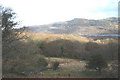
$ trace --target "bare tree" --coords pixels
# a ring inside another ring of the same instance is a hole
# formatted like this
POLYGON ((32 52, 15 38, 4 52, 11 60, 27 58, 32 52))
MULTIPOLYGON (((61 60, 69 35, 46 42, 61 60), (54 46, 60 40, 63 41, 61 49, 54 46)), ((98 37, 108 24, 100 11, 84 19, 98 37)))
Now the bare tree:
POLYGON ((22 34, 24 30, 24 28, 19 29, 15 29, 15 27, 19 24, 13 20, 17 17, 16 16, 15 13, 11 10, 13 9, 2 7, 3 6, 0 7, 1 11, 1 26, 0 24, 2 31, 2 42, 3 46, 2 44, 3 52, 4 54, 5 51, 9 51, 10 48, 16 48, 12 46, 16 44, 13 44, 13 42, 17 41, 24 38, 24 39, 28 37, 24 34, 25 35, 22 34))

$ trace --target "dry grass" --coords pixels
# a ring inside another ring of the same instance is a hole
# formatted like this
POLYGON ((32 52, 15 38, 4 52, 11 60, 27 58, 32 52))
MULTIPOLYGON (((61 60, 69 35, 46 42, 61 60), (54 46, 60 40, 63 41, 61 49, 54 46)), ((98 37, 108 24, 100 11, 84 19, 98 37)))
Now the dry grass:
POLYGON ((22 34, 25 35, 25 34, 30 38, 35 41, 42 41, 46 40, 44 41, 49 42, 61 39, 65 40, 78 41, 82 43, 93 42, 100 44, 108 44, 110 42, 118 43, 119 41, 115 39, 110 38, 104 39, 103 39, 99 40, 101 39, 94 41, 94 39, 81 36, 78 36, 70 34, 52 34, 42 33, 38 33, 26 32, 22 34))
POLYGON ((88 42, 92 40, 90 39, 85 37, 72 35, 73 34, 52 34, 38 33, 26 33, 31 39, 36 40, 40 40, 38 41, 43 40, 47 40, 48 42, 60 39, 68 40, 77 41, 84 42, 88 42))
POLYGON ((85 67, 86 63, 85 61, 81 61, 77 59, 72 59, 64 58, 60 58, 48 57, 50 58, 46 57, 46 61, 47 60, 49 64, 48 67, 51 67, 52 63, 53 62, 58 61, 56 62, 60 62, 59 69, 63 70, 64 71, 75 71, 79 70, 82 71, 86 69, 85 67))

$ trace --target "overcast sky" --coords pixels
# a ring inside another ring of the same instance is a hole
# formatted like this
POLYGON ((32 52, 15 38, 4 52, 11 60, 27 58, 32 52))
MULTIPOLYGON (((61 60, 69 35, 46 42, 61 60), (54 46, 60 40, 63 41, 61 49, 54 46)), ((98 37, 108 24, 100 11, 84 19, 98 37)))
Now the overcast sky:
POLYGON ((47 24, 55 22, 70 20, 74 18, 79 18, 96 19, 101 19, 109 17, 117 17, 118 15, 118 1, 120 0, 0 0, 0 4, 1 4, 6 7, 11 7, 16 14, 17 12, 17 20, 22 21, 21 25, 29 26, 30 25, 38 25, 47 24))

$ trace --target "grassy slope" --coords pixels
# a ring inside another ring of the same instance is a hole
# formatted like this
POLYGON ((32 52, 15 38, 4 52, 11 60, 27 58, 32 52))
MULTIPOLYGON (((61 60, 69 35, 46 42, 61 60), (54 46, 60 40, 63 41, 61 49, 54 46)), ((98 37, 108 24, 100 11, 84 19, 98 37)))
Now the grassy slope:
POLYGON ((113 42, 117 43, 119 41, 117 40, 112 38, 108 38, 100 40, 99 39, 94 41, 92 38, 82 37, 84 36, 78 36, 70 34, 51 34, 41 33, 37 33, 27 32, 26 35, 28 35, 32 40, 37 41, 42 41, 46 40, 47 42, 54 41, 60 39, 73 41, 77 41, 85 43, 89 42, 93 42, 101 44, 106 44, 110 42, 110 41, 113 42))
POLYGON ((78 41, 87 42, 91 40, 91 39, 85 37, 72 35, 68 34, 51 34, 37 33, 28 33, 26 34, 30 36, 28 37, 30 37, 34 40, 46 40, 47 38, 48 41, 52 41, 60 39, 69 40, 77 41, 76 40, 78 41))
POLYGON ((64 53, 63 56, 66 57, 68 55, 70 55, 74 57, 76 56, 77 57, 81 55, 84 55, 85 58, 85 55, 88 55, 88 53, 97 53, 102 51, 104 53, 108 54, 109 52, 109 50, 114 49, 114 52, 117 47, 118 41, 115 39, 110 38, 99 40, 93 40, 93 39, 80 36, 71 35, 63 34, 48 34, 32 33, 28 33, 29 37, 39 46, 41 42, 42 43, 44 44, 44 55, 56 57, 60 57, 61 55, 61 47, 65 48, 64 49, 64 53), (85 46, 86 48, 87 43, 88 43, 91 42, 91 46, 90 44, 89 48, 93 48, 95 50, 90 49, 90 51, 86 51, 85 46), (97 50, 97 46, 99 47, 97 50))
POLYGON ((45 78, 49 77, 53 77, 51 78, 57 77, 61 77, 59 78, 65 77, 63 78, 72 77, 70 78, 75 77, 98 77, 98 72, 94 71, 87 71, 87 72, 81 69, 84 68, 85 61, 80 61, 77 59, 62 58, 60 58, 48 57, 50 58, 46 57, 46 61, 47 60, 50 65, 52 63, 50 62, 59 61, 60 62, 59 69, 57 70, 46 70, 42 71, 42 74, 44 75, 35 74, 37 75, 28 75, 28 76, 17 74, 8 74, 4 76, 7 77, 32 77, 33 79, 33 77, 37 78, 37 77, 41 78, 44 77, 42 78, 47 77, 45 78), (76 66, 78 65, 84 65, 82 66, 76 66), (81 71, 78 71, 79 70, 81 71))
MULTIPOLYGON (((29 43, 31 44, 26 47, 33 49, 30 51, 33 52, 34 48, 37 48, 33 46, 33 44, 34 42, 34 44, 37 44, 37 42, 42 41, 46 41, 46 43, 50 43, 52 42, 60 39, 64 40, 73 41, 71 42, 77 41, 81 43, 85 44, 89 42, 92 42, 97 43, 101 45, 104 45, 109 43, 110 42, 114 43, 118 43, 117 40, 112 39, 98 40, 95 41, 91 39, 84 37, 71 35, 61 34, 63 35, 55 34, 41 34, 29 33, 25 33, 33 40, 33 43, 32 43, 29 43), (29 47, 32 46, 34 47, 29 47)), ((68 75, 70 71, 82 69, 83 70, 85 62, 81 62, 77 59, 78 60, 74 59, 62 58, 58 58, 52 57, 54 58, 48 57, 46 57, 46 59, 49 63, 49 64, 54 61, 59 61, 61 63, 59 67, 60 67, 60 69, 66 72, 67 71, 66 75, 67 73, 68 75), (82 63, 82 67, 81 65, 82 63)), ((85 75, 81 73, 82 72, 73 72, 73 74, 78 74, 85 75)), ((45 73, 51 73, 51 72, 52 71, 45 71, 45 73)), ((24 40, 25 43, 28 44, 29 44, 28 41, 24 40)), ((91 72, 89 73, 90 72, 86 73, 85 74, 86 76, 87 74, 91 74, 91 72)), ((41 54, 43 52, 41 51, 42 52, 37 51, 37 52, 41 54)), ((57 73, 57 74, 61 72, 52 72, 52 73, 57 73)), ((84 45, 80 46, 82 47, 78 46, 81 48, 85 46, 84 45)), ((56 46, 57 44, 56 42, 53 46, 56 46)), ((47 47, 50 48, 52 47, 50 46, 47 47)), ((69 43, 72 45, 74 44, 69 43)), ((63 45, 65 43, 64 41, 63 45)), ((49 50, 52 51, 51 49, 49 50)), ((107 47, 109 47, 108 45, 107 47)), ((79 48, 78 49, 79 51, 79 48)), ((94 75, 94 72, 93 73, 94 75)))

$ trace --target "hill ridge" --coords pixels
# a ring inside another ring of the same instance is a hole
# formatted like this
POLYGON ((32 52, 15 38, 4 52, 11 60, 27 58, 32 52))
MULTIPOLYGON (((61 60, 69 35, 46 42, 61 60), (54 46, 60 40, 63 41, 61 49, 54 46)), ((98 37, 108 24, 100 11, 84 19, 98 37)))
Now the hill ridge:
POLYGON ((92 19, 91 19, 75 18, 71 20, 62 22, 58 22, 50 24, 43 25, 37 26, 31 26, 27 27, 29 30, 35 33, 45 33, 60 34, 67 34, 80 35, 84 35, 91 34, 89 35, 100 34, 114 34, 118 33, 118 18, 116 17, 108 17, 110 18, 96 20, 92 19))

